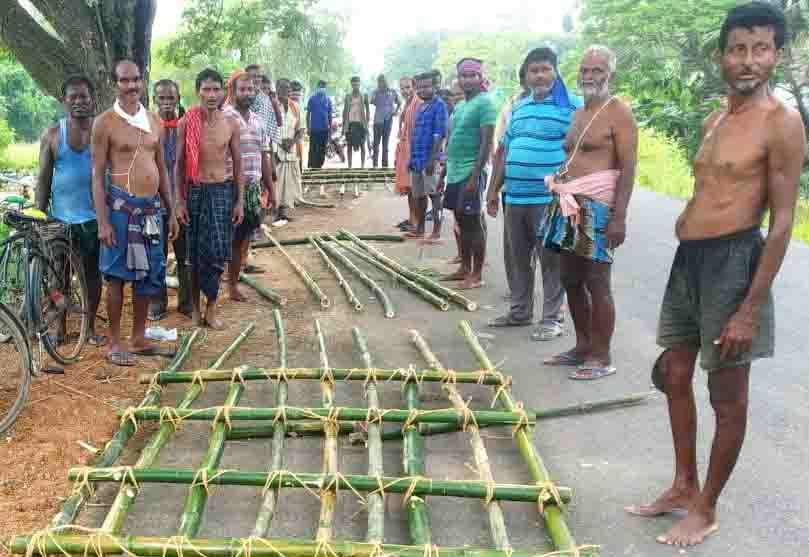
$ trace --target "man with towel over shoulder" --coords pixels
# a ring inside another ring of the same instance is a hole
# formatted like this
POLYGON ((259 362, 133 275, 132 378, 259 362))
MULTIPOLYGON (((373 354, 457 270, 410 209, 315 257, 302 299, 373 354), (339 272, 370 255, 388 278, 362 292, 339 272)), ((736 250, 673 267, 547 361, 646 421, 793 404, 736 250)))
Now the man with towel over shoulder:
POLYGON ((615 310, 611 290, 611 268, 614 250, 625 242, 626 214, 633 187, 637 158, 638 134, 636 122, 628 105, 610 94, 609 83, 615 72, 617 58, 611 50, 602 46, 592 46, 585 51, 579 70, 578 85, 584 99, 584 107, 577 110, 565 140, 566 160, 557 173, 546 177, 547 189, 555 195, 539 233, 544 236, 544 248, 561 251, 560 271, 576 333, 576 346, 545 361, 548 365, 574 366, 570 380, 594 380, 613 374, 616 370, 611 361, 610 345, 615 323, 615 310))
POLYGON ((108 284, 107 308, 110 322, 109 333, 110 342, 107 360, 114 365, 134 366, 134 355, 172 357, 173 353, 147 343, 145 336, 145 323, 150 299, 161 293, 165 280, 165 258, 161 241, 162 223, 161 205, 165 207, 169 236, 172 241, 178 232, 163 149, 163 129, 157 116, 148 112, 140 102, 143 91, 143 80, 140 68, 133 61, 121 60, 114 65, 113 72, 117 93, 115 105, 96 118, 92 131, 93 197, 98 223, 98 236, 101 244, 99 267, 108 284), (120 325, 123 301, 123 284, 130 281, 133 286, 133 327, 128 351, 121 346, 120 325))

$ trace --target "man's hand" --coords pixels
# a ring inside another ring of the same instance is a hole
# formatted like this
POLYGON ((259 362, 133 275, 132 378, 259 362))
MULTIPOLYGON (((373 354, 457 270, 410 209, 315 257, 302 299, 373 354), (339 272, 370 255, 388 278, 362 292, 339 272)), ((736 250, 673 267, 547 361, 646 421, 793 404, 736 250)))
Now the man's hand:
POLYGON ((432 177, 435 173, 435 168, 436 164, 434 159, 430 159, 427 163, 424 170, 426 175, 432 177))
POLYGON ((758 327, 758 317, 757 312, 745 304, 742 304, 736 312, 730 319, 723 330, 719 338, 713 342, 720 346, 720 360, 734 360, 750 351, 754 337, 758 327))
POLYGON ((469 179, 465 187, 464 191, 465 197, 469 198, 473 194, 476 192, 477 188, 478 178, 473 175, 469 179))
POLYGON ((624 219, 611 218, 606 228, 605 234, 608 242, 608 247, 613 249, 619 247, 624 243, 626 234, 626 224, 624 219))
POLYGON ((240 225, 244 219, 244 206, 242 200, 236 202, 233 208, 233 213, 232 222, 236 225, 240 225))
POLYGON ((289 152, 290 152, 293 145, 293 141, 291 139, 287 138, 281 141, 281 146, 284 151, 289 152))
POLYGON ((117 245, 117 242, 115 236, 115 232, 112 226, 108 223, 99 223, 98 232, 98 237, 100 242, 104 245, 108 247, 113 247, 117 245))
POLYGON ((174 214, 173 214, 167 216, 168 220, 169 218, 168 224, 169 240, 174 241, 178 237, 179 231, 179 225, 176 218, 174 214))
POLYGON ((500 201, 499 196, 495 195, 491 196, 487 199, 487 212, 490 217, 495 218, 498 216, 500 201))
POLYGON ((180 224, 184 225, 188 225, 190 221, 185 201, 179 200, 178 201, 175 206, 175 215, 176 219, 180 224))

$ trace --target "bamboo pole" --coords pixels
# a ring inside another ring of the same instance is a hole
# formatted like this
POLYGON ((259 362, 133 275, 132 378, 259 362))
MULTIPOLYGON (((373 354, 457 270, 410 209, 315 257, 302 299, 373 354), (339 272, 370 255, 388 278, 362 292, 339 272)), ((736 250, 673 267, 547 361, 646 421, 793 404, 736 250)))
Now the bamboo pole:
MULTIPOLYGON (((317 490, 332 484, 335 488, 379 495, 380 481, 386 493, 410 494, 418 496, 432 496, 462 498, 484 499, 491 495, 493 501, 511 501, 535 504, 541 497, 545 503, 551 498, 541 486, 514 484, 497 484, 482 480, 443 480, 420 477, 390 477, 371 475, 345 475, 334 472, 321 474, 309 473, 277 473, 223 470, 208 479, 210 485, 265 487, 273 489, 288 488, 299 488, 317 490)), ((135 481, 139 484, 159 483, 191 485, 197 478, 197 471, 168 468, 139 469, 125 472, 120 469, 79 467, 68 470, 68 479, 75 482, 85 480, 92 482, 118 483, 135 481)), ((563 500, 569 500, 572 494, 570 489, 559 487, 563 500)))
MULTIPOLYGON (((270 438, 275 438, 276 432, 279 426, 270 424, 269 425, 251 426, 234 426, 227 433, 227 440, 240 440, 270 438)), ((305 422, 303 423, 290 423, 285 426, 285 437, 293 438, 298 437, 308 437, 321 436, 325 435, 325 427, 323 422, 305 422)), ((348 422, 340 421, 338 428, 338 435, 349 435, 356 432, 357 422, 348 422)))
MULTIPOLYGON (((509 378, 501 374, 482 371, 466 372, 441 372, 431 369, 400 368, 395 369, 355 368, 331 368, 328 372, 335 380, 358 381, 367 381, 373 379, 389 381, 404 381, 416 376, 419 382, 441 382, 472 383, 493 386, 509 385, 509 378)), ((232 370, 203 369, 191 372, 140 374, 137 380, 144 385, 154 381, 160 384, 203 382, 230 381, 234 375, 232 370)), ((241 367, 241 376, 246 381, 274 380, 284 377, 303 380, 320 380, 327 374, 327 370, 320 368, 269 368, 241 367)))
MULTIPOLYGON (((201 421, 211 421, 221 415, 223 408, 227 408, 229 418, 233 421, 273 421, 283 416, 292 421, 333 418, 338 420, 353 421, 366 421, 369 417, 367 408, 345 407, 334 408, 326 407, 313 408, 286 406, 282 408, 266 408, 230 407, 226 406, 200 409, 187 409, 171 407, 161 407, 137 408, 119 411, 119 415, 128 419, 143 420, 169 420, 166 416, 171 415, 171 419, 201 421)), ((445 423, 462 424, 474 420, 480 425, 510 425, 515 426, 534 425, 535 417, 527 411, 471 411, 467 413, 449 408, 413 412, 402 409, 381 409, 376 413, 371 413, 371 419, 397 423, 403 423, 409 426, 421 423, 445 423)))
POLYGON ((336 208, 336 205, 333 203, 322 203, 314 202, 300 197, 295 200, 295 204, 301 206, 313 208, 336 208))
MULTIPOLYGON (((320 499, 321 507, 318 527, 315 539, 319 542, 328 543, 333 537, 333 525, 337 491, 336 483, 334 489, 324 488, 321 483, 320 499)), ((322 468, 324 474, 334 475, 338 474, 337 431, 337 423, 328 422, 324 425, 326 434, 324 442, 322 468)), ((335 386, 334 378, 328 373, 320 382, 323 406, 331 410, 334 406, 335 386)), ((319 320, 315 319, 315 329, 319 347, 321 367, 328 371, 329 365, 324 334, 319 320)))
POLYGON ((358 312, 363 311, 363 306, 354 293, 349 283, 344 278, 340 271, 321 247, 315 236, 309 236, 309 242, 318 253, 327 267, 335 277, 339 285, 344 291, 350 305, 358 312))
MULTIPOLYGON (((470 435, 470 442, 472 447, 477 473, 481 481, 485 483, 494 483, 494 478, 491 469, 487 452, 481 436, 479 427, 473 423, 466 425, 466 430, 470 435)), ((497 500, 483 502, 488 514, 491 534, 496 548, 500 550, 509 551, 513 549, 509 540, 502 509, 497 500)), ((445 371, 444 367, 432 351, 424 338, 415 330, 410 330, 411 340, 429 366, 438 371, 445 371)), ((463 399, 457 388, 452 383, 445 383, 443 388, 453 406, 457 409, 463 411, 469 407, 463 399)))
POLYGON ((315 281, 311 277, 305 269, 295 260, 291 256, 278 242, 272 235, 270 229, 267 225, 261 225, 262 229, 267 237, 281 252, 296 272, 301 278, 307 287, 320 304, 323 309, 328 308, 331 303, 328 298, 322 291, 315 281))
MULTIPOLYGON (((138 493, 122 486, 108 512, 101 529, 111 533, 119 533, 123 527, 127 515, 138 493)), ((174 424, 165 421, 142 450, 140 455, 134 466, 135 469, 149 468, 156 462, 160 452, 175 431, 174 424)), ((215 369, 222 366, 227 359, 239 348, 253 330, 252 326, 246 328, 209 366, 215 369)), ((182 400, 178 403, 178 408, 189 409, 202 392, 204 388, 202 384, 196 383, 190 386, 182 400)))
POLYGON ((355 274, 374 294, 379 299, 382 304, 386 317, 391 318, 395 317, 395 311, 390 299, 383 289, 373 280, 362 271, 349 259, 332 246, 327 244, 322 236, 320 236, 321 247, 345 267, 355 274))
POLYGON ((407 288, 438 308, 442 311, 448 311, 449 305, 446 299, 441 298, 426 288, 400 274, 361 250, 341 240, 336 239, 333 235, 325 235, 351 254, 381 271, 397 282, 403 285, 407 288))
MULTIPOLYGON (((270 489, 265 492, 252 534, 259 537, 268 535, 272 520, 277 509, 279 493, 277 489, 270 489)), ((307 424, 287 424, 283 419, 274 426, 272 448, 271 473, 283 469, 283 455, 285 438, 291 426, 307 424)), ((281 369, 286 369, 288 365, 288 350, 286 336, 282 316, 279 310, 275 309, 273 313, 273 317, 279 350, 279 364, 281 369)), ((279 375, 275 401, 276 407, 283 407, 287 404, 288 392, 288 384, 285 376, 279 375)))
MULTIPOLYGON (((533 479, 537 482, 550 482, 550 476, 525 427, 519 427, 515 433, 515 438, 521 455, 529 470, 533 479)), ((548 532, 557 550, 568 550, 575 547, 575 541, 565 521, 562 510, 556 505, 552 504, 546 506, 543 515, 548 532)), ((496 369, 478 340, 476 335, 470 324, 466 321, 461 321, 459 327, 462 337, 483 369, 494 372, 496 369)), ((508 389, 500 389, 496 402, 510 411, 516 410, 519 406, 508 389)))
MULTIPOLYGON (((399 243, 405 242, 405 238, 401 235, 375 234, 358 234, 357 236, 361 239, 367 241, 399 243)), ((307 238, 293 238, 289 239, 278 240, 278 243, 282 246, 294 246, 305 245, 309 242, 307 238)), ((268 241, 251 242, 251 248, 270 248, 275 247, 275 243, 268 241)))
POLYGON ((240 273, 239 278, 240 281, 246 284, 258 292, 264 298, 280 306, 286 306, 288 299, 273 289, 261 284, 251 277, 243 273, 240 273))
MULTIPOLYGON (((368 523, 366 541, 370 543, 382 543, 384 539, 384 493, 372 493, 368 498, 368 523)), ((383 456, 381 433, 381 426, 377 423, 368 423, 368 477, 384 476, 383 456)), ((373 361, 365 337, 359 328, 353 327, 352 334, 355 346, 359 353, 363 365, 368 368, 373 368, 373 361)), ((379 409, 380 403, 375 380, 371 380, 365 383, 365 393, 368 407, 371 411, 379 409)))
MULTIPOLYGON (((136 555, 146 557, 177 557, 203 555, 207 557, 243 557, 248 554, 254 557, 316 557, 324 554, 323 545, 315 541, 275 538, 271 540, 260 538, 181 539, 164 537, 69 535, 56 533, 36 540, 33 536, 15 536, 9 543, 11 551, 16 554, 25 554, 30 547, 32 556, 40 553, 40 546, 46 555, 60 555, 64 553, 79 555, 136 555)), ((374 557, 380 555, 394 555, 398 557, 424 557, 428 555, 439 555, 443 557, 544 557, 535 551, 517 551, 509 552, 469 547, 435 547, 427 548, 423 545, 382 545, 354 542, 336 541, 329 544, 329 553, 336 557, 374 557)), ((545 557, 595 557, 599 554, 597 546, 586 546, 561 552, 555 552, 545 557)))
POLYGON ((405 267, 396 261, 388 257, 382 252, 345 229, 339 229, 340 235, 348 238, 355 244, 366 251, 372 256, 398 273, 407 278, 422 285, 434 293, 444 297, 460 306, 468 311, 476 311, 478 308, 478 304, 460 293, 444 286, 405 267))
MULTIPOLYGON (((98 467, 112 466, 120 456, 135 431, 135 425, 130 422, 122 423, 102 452, 94 460, 92 465, 98 467)), ((52 519, 50 523, 52 527, 60 527, 73 522, 90 493, 86 487, 78 490, 66 499, 60 510, 52 519)), ((176 372, 186 360, 190 354, 191 348, 201 334, 200 329, 196 329, 189 335, 184 337, 175 356, 167 369, 168 374, 176 372)), ((156 389, 149 389, 139 406, 151 406, 157 404, 160 398, 160 391, 156 389)))

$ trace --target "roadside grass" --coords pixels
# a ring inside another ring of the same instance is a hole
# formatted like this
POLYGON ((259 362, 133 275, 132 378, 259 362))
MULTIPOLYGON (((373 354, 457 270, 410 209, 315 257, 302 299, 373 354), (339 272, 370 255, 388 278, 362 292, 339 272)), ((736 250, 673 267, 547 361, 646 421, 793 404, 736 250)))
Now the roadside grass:
MULTIPOLYGON (((638 164, 636 183, 642 188, 662 193, 675 198, 687 200, 692 196, 694 183, 690 165, 684 152, 677 143, 664 135, 647 128, 641 128, 639 135, 638 164)), ((798 204, 793 231, 793 238, 805 243, 809 243, 809 199, 802 197, 798 204)), ((807 192, 802 187, 802 195, 807 192)), ((802 182, 807 179, 805 174, 802 182)))
POLYGON ((0 156, 0 171, 4 170, 9 171, 36 171, 38 163, 39 147, 39 143, 12 143, 0 156))

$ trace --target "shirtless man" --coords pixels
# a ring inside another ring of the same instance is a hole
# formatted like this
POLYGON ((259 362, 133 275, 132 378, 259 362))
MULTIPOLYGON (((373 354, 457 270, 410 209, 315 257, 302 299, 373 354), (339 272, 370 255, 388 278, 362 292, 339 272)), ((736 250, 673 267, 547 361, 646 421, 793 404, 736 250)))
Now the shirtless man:
POLYGON ((708 116, 703 128, 703 143, 694 161, 695 193, 675 225, 679 243, 663 302, 658 332, 658 343, 666 349, 656 363, 652 378, 667 395, 676 459, 674 485, 650 505, 629 507, 626 511, 650 518, 684 508, 689 514, 656 540, 666 544, 684 546, 698 544, 717 530, 716 502, 736 463, 746 431, 749 373, 752 360, 774 355, 774 316, 770 289, 782 263, 790 239, 806 142, 801 116, 774 96, 767 82, 781 59, 786 33, 784 15, 776 6, 762 2, 752 2, 731 9, 720 31, 717 59, 728 89, 727 108, 708 116), (711 404, 716 414, 716 426, 706 480, 700 490, 696 454, 697 415, 691 382, 698 353, 707 372, 711 404), (769 209, 769 232, 763 241, 760 227, 769 209))
POLYGON ((573 380, 594 380, 613 374, 616 370, 611 361, 610 345, 615 323, 615 309, 611 291, 611 272, 614 250, 625 241, 626 214, 634 183, 638 140, 637 126, 629 106, 609 93, 609 83, 615 71, 616 57, 612 51, 602 46, 592 46, 585 51, 579 70, 578 85, 584 99, 584 107, 578 110, 566 135, 564 148, 568 156, 557 177, 546 178, 554 198, 544 222, 544 248, 561 252, 560 275, 566 294, 576 333, 576 347, 544 361, 546 365, 577 366, 569 376, 573 380))
POLYGON ((224 328, 216 307, 221 279, 226 263, 231 260, 234 226, 241 224, 243 217, 243 177, 241 169, 240 138, 240 126, 236 118, 225 114, 221 108, 224 97, 224 80, 216 70, 205 69, 196 77, 196 88, 201 104, 189 110, 179 124, 175 183, 177 188, 177 213, 179 221, 190 226, 190 249, 192 269, 192 300, 194 321, 200 326, 205 325, 217 330, 224 328), (203 315, 200 305, 200 290, 206 296, 206 307, 203 315), (232 173, 227 172, 228 154, 232 162, 232 173))
POLYGON ((101 243, 99 267, 108 283, 107 309, 109 317, 110 346, 107 358, 110 363, 122 366, 134 365, 134 355, 172 357, 171 353, 147 343, 145 337, 145 325, 149 300, 160 293, 165 281, 165 258, 161 242, 162 218, 167 218, 170 240, 176 237, 177 227, 163 148, 163 129, 157 116, 147 111, 140 102, 143 91, 143 79, 139 68, 133 61, 121 60, 114 65, 113 72, 117 93, 116 104, 95 119, 92 133, 93 195, 98 224, 98 237, 101 243), (133 283, 133 325, 129 351, 121 347, 120 324, 123 301, 123 285, 126 281, 133 283), (161 200, 165 211, 165 217, 161 213, 161 200))

